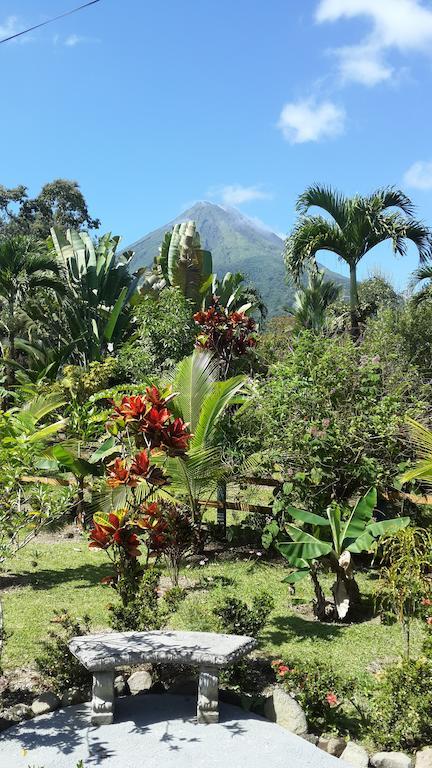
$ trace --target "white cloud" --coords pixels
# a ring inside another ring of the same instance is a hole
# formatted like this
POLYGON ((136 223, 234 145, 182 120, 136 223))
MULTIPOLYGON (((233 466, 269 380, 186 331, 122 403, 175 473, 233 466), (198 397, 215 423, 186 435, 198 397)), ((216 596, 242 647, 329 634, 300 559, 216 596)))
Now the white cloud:
POLYGON ((95 38, 77 35, 78 34, 72 34, 64 39, 63 44, 68 47, 74 47, 80 44, 85 43, 96 43, 100 42, 100 38, 95 38))
POLYGON ((402 53, 417 52, 428 53, 432 42, 432 7, 425 6, 422 0, 320 0, 316 13, 316 20, 320 23, 363 17, 368 18, 372 24, 371 32, 357 44, 339 48, 334 51, 339 61, 339 68, 342 79, 354 81, 371 86, 391 78, 395 70, 385 59, 391 49, 395 49, 402 53))
POLYGON ((256 185, 252 186, 245 186, 238 184, 234 184, 210 189, 210 195, 219 198, 224 204, 234 206, 255 200, 271 199, 271 195, 263 190, 260 186, 256 185))
POLYGON ((346 114, 344 109, 329 101, 318 102, 313 99, 308 99, 287 103, 283 108, 279 120, 278 125, 285 139, 291 143, 301 143, 336 137, 344 132, 346 114))
MULTIPOLYGON (((25 24, 21 22, 17 16, 10 15, 0 24, 0 40, 10 37, 20 32, 25 28, 25 24)), ((19 37, 15 40, 10 42, 25 43, 31 42, 34 38, 29 34, 19 37)))
POLYGON ((404 183, 410 187, 422 190, 432 190, 432 161, 416 161, 407 170, 404 175, 404 183))

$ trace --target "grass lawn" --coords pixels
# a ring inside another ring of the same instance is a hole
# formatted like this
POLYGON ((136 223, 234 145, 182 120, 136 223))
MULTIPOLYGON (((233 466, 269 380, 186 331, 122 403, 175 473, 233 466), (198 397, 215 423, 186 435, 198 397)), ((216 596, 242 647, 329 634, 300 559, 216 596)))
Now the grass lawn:
MULTIPOLYGON (((230 594, 247 600, 264 589, 272 594, 276 606, 269 623, 262 634, 261 651, 274 657, 318 659, 329 662, 342 672, 361 677, 372 660, 396 656, 402 652, 401 633, 398 626, 382 626, 376 618, 362 623, 345 626, 323 625, 311 620, 292 605, 287 586, 281 583, 284 571, 282 565, 240 561, 216 563, 184 571, 188 578, 197 579, 201 576, 222 576, 233 581, 227 587, 216 586, 209 591, 191 591, 171 621, 171 627, 181 629, 209 630, 216 628, 212 608, 223 596, 230 594)), ((21 667, 34 661, 40 647, 40 641, 46 637, 54 609, 67 608, 73 616, 89 615, 94 629, 107 627, 108 616, 107 605, 116 598, 110 587, 100 585, 100 579, 111 571, 103 552, 89 552, 85 539, 36 544, 24 550, 9 563, 9 572, 0 581, 6 585, 2 592, 7 637, 2 661, 5 668, 21 667)), ((371 594, 374 583, 373 574, 358 574, 362 594, 371 594)), ((297 597, 307 602, 312 595, 308 580, 297 586, 297 597)), ((414 628, 413 651, 420 645, 421 635, 419 627, 414 628)))

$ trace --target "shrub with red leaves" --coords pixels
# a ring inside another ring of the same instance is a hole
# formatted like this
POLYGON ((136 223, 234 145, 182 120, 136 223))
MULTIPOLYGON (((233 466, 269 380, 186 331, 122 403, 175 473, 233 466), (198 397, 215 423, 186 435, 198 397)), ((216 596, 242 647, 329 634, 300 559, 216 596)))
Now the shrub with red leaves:
POLYGON ((196 342, 196 348, 211 350, 216 353, 224 364, 227 372, 232 359, 243 357, 257 344, 256 327, 254 319, 243 312, 229 312, 219 304, 217 297, 213 297, 213 302, 209 309, 197 312, 194 316, 194 320, 199 327, 199 331, 196 342))

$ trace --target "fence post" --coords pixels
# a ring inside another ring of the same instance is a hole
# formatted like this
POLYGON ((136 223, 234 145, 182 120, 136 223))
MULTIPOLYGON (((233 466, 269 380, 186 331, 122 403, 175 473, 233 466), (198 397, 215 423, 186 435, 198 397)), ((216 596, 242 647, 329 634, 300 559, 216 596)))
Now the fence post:
POLYGON ((218 504, 217 513, 217 524, 222 526, 225 534, 226 532, 227 519, 226 516, 226 493, 227 489, 226 482, 222 480, 217 483, 217 500, 218 504))

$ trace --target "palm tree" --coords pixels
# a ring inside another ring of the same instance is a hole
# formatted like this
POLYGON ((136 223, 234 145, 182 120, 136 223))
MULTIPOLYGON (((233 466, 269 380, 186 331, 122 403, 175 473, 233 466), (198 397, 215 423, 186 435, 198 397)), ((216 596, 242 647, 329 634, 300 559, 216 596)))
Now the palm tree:
POLYGON ((413 305, 417 306, 424 302, 424 301, 432 299, 432 265, 430 262, 420 266, 412 275, 411 283, 411 287, 415 287, 419 284, 422 284, 420 291, 412 296, 413 305), (426 284, 423 283, 427 280, 426 284))
POLYGON ((292 313, 295 317, 297 323, 305 328, 317 331, 321 331, 325 325, 326 319, 326 312, 329 306, 340 298, 342 287, 329 280, 324 280, 324 273, 321 271, 310 271, 308 279, 308 285, 300 287, 295 296, 294 305, 291 310, 292 313))
POLYGON ((36 243, 29 237, 16 235, 0 242, 0 301, 3 311, 1 321, 6 333, 6 340, 8 351, 8 386, 13 385, 15 380, 14 369, 17 354, 16 343, 17 335, 20 330, 20 323, 19 318, 29 298, 34 298, 36 292, 40 289, 50 289, 58 296, 66 294, 66 285, 62 277, 62 268, 55 256, 44 251, 42 245, 36 243))
POLYGON ((307 188, 298 199, 296 207, 300 217, 291 235, 287 238, 284 256, 287 269, 292 278, 298 282, 305 267, 316 264, 316 253, 322 249, 336 253, 341 260, 348 264, 350 272, 350 302, 351 328, 353 336, 358 336, 358 309, 357 266, 366 253, 380 243, 390 239, 395 254, 405 255, 408 240, 412 241, 418 250, 421 263, 432 255, 432 231, 420 221, 414 218, 415 209, 410 199, 401 191, 391 187, 379 189, 365 198, 359 195, 349 198, 327 186, 315 185, 307 188), (330 215, 330 220, 321 215, 308 214, 310 207, 318 207, 330 215))

